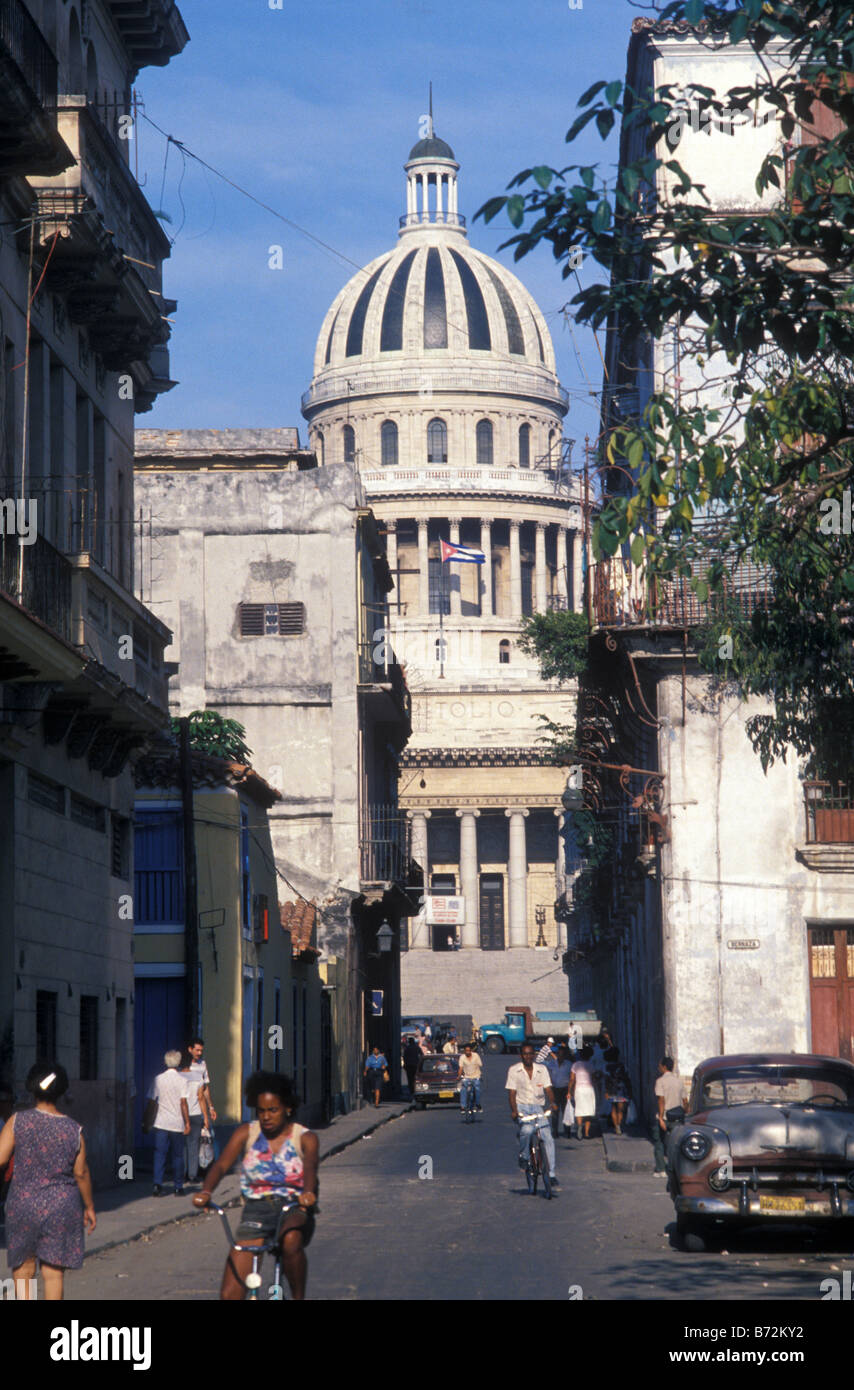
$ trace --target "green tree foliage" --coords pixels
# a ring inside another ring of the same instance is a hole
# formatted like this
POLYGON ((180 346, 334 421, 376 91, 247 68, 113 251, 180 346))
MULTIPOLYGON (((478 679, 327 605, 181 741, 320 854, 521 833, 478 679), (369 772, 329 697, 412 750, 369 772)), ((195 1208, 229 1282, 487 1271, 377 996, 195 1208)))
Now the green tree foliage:
POLYGON ((523 652, 538 659, 543 679, 565 682, 576 678, 582 674, 587 664, 589 625, 585 615, 562 610, 538 613, 524 620, 518 644, 523 652))
MULTIPOLYGON (((854 100, 854 4, 847 0, 679 0, 655 14, 701 27, 705 43, 751 47, 753 81, 722 93, 696 84, 634 93, 620 81, 597 81, 582 95, 568 143, 593 121, 603 140, 619 122, 627 137, 637 132, 639 157, 623 162, 616 179, 604 177, 598 166, 536 167, 517 174, 508 188, 525 190, 487 201, 478 214, 490 221, 502 208, 519 232, 507 242, 518 260, 541 243, 549 243, 565 277, 572 272, 577 247, 606 274, 571 300, 579 322, 618 328, 623 341, 660 339, 678 326, 709 390, 653 394, 641 419, 608 424, 601 457, 624 483, 603 509, 593 531, 597 559, 628 551, 650 577, 689 579, 700 601, 726 591, 733 566, 748 556, 766 573, 773 597, 767 608, 723 616, 734 650, 718 673, 736 681, 741 692, 770 698, 774 713, 750 721, 750 734, 765 767, 793 746, 824 773, 835 727, 851 729, 854 700, 854 552, 850 523, 854 464, 854 100), (746 112, 775 117, 783 138, 756 171, 756 192, 768 195, 766 210, 743 213, 716 210, 676 158, 688 102, 702 119, 722 121, 746 112), (673 185, 667 198, 659 194, 665 170, 673 185)), ((854 763, 851 745, 841 751, 836 737, 836 766, 854 763)))
MULTIPOLYGON (((248 764, 251 759, 251 751, 245 743, 245 728, 237 721, 225 718, 214 710, 195 710, 188 717, 191 750, 248 764)), ((174 717, 171 721, 172 734, 178 740, 180 733, 180 722, 174 717)))

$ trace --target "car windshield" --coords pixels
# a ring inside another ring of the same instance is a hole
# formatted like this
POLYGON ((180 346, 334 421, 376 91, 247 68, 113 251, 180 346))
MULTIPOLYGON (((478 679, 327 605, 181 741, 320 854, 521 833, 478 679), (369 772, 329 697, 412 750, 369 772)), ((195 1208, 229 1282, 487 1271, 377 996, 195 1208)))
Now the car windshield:
POLYGON ((710 1073, 703 1078, 699 1109, 703 1110, 729 1106, 753 1104, 771 1104, 854 1109, 854 1080, 847 1072, 833 1066, 804 1068, 793 1065, 733 1067, 710 1073))
POLYGON ((420 1070, 422 1074, 451 1074, 456 1075, 458 1070, 456 1059, 448 1056, 428 1057, 423 1060, 420 1070))

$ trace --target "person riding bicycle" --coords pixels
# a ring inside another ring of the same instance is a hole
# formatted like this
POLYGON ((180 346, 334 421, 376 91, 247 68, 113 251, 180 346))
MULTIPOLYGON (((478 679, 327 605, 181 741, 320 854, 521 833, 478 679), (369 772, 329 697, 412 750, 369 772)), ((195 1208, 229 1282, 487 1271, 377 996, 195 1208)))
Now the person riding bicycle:
MULTIPOLYGON (((554 1109, 556 1103, 549 1074, 544 1065, 535 1062, 535 1048, 526 1042, 521 1049, 521 1061, 509 1068, 505 1088, 509 1093, 509 1104, 512 1118, 518 1122, 519 1166, 523 1169, 527 1167, 531 1125, 525 1123, 526 1117, 534 1117, 543 1113, 544 1100, 554 1109)), ((542 1127, 542 1138, 549 1167, 550 1179, 553 1186, 557 1183, 555 1171, 556 1159, 554 1139, 549 1125, 542 1127)))
POLYGON ((461 1083, 460 1099, 462 1113, 466 1112, 468 1093, 473 1087, 475 1106, 478 1112, 482 1112, 481 1098, 481 1082, 483 1066, 482 1059, 474 1053, 471 1044, 465 1044, 464 1053, 459 1059, 458 1079, 461 1083))
MULTIPOLYGON (((281 1230, 282 1265, 294 1300, 304 1300, 307 1264, 304 1251, 313 1236, 318 1184, 318 1136, 292 1120, 300 1102, 290 1078, 285 1075, 261 1071, 249 1077, 245 1090, 247 1105, 255 1107, 257 1120, 238 1126, 218 1160, 209 1168, 203 1190, 193 1198, 194 1206, 206 1207, 217 1184, 242 1156, 241 1189, 245 1204, 236 1237, 237 1244, 262 1244, 281 1230), (296 1198, 296 1203, 278 1226, 282 1209, 296 1198)), ((246 1293, 245 1279, 252 1265, 252 1252, 231 1251, 227 1259, 220 1292, 221 1300, 242 1300, 246 1293)))

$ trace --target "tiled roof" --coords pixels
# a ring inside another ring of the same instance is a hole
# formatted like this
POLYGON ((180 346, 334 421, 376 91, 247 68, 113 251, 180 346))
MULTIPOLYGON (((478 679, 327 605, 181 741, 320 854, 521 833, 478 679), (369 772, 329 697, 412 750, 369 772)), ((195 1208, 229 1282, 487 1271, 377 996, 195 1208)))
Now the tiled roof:
POLYGON ((304 899, 279 904, 281 923, 283 928, 291 933, 293 957, 297 958, 303 955, 319 956, 321 952, 314 947, 312 943, 315 931, 317 911, 315 900, 310 902, 304 899))

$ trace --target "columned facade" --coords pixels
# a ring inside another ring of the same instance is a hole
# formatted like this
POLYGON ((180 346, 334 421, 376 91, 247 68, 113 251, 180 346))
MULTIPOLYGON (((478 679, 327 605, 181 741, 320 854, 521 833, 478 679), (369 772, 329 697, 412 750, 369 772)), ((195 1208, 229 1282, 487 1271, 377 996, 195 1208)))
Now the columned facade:
POLYGON ((411 817, 413 858, 423 867, 429 897, 452 896, 462 900, 457 928, 433 927, 427 907, 411 922, 401 968, 404 1013, 472 1014, 480 1024, 499 1016, 509 1002, 544 1008, 567 1007, 567 979, 554 964, 564 947, 554 909, 563 880, 559 814, 568 771, 548 763, 540 738, 540 715, 565 724, 574 721, 574 693, 542 681, 537 665, 518 645, 522 622, 534 613, 581 606, 582 497, 560 444, 568 400, 558 381, 549 329, 536 303, 508 268, 471 247, 457 201, 457 163, 450 146, 432 133, 413 148, 406 164, 406 201, 397 246, 354 276, 332 304, 319 333, 312 382, 302 402, 311 441, 330 463, 354 446, 366 499, 384 532, 394 590, 389 594, 391 642, 404 667, 412 698, 413 735, 400 760, 399 801, 411 817))

